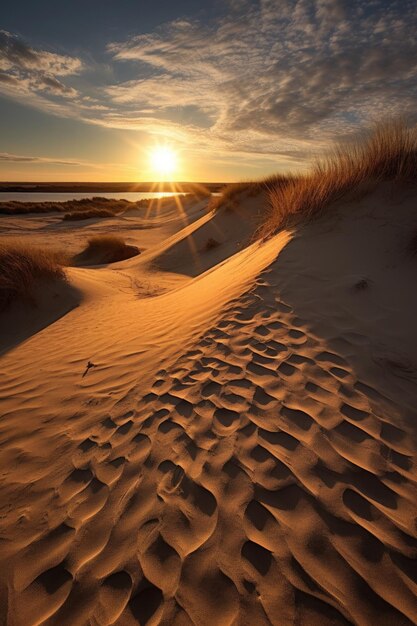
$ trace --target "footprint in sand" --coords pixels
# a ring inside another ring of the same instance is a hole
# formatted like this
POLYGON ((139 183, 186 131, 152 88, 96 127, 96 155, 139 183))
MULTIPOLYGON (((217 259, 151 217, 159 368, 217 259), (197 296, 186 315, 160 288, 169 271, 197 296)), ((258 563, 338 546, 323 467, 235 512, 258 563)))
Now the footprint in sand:
POLYGON ((128 434, 132 427, 133 427, 134 423, 132 420, 128 420, 128 421, 124 423, 120 426, 118 427, 113 436, 117 437, 128 434))
POLYGON ((146 537, 139 538, 140 549, 138 553, 138 560, 147 579, 152 583, 156 585, 158 584, 165 595, 170 596, 174 595, 179 583, 182 561, 178 553, 161 535, 157 528, 146 537))
POLYGON ((272 556, 271 552, 260 545, 252 541, 247 541, 242 547, 241 554, 243 558, 250 564, 255 571, 263 577, 267 575, 272 563, 272 556))
POLYGON ((85 489, 72 500, 68 508, 69 517, 77 522, 83 523, 88 519, 94 516, 103 508, 107 501, 109 494, 109 487, 96 478, 94 478, 85 489))
POLYGON ((111 417, 109 416, 101 422, 101 424, 104 428, 109 429, 113 429, 117 428, 117 424, 113 421, 111 417))
POLYGON ((106 458, 111 451, 111 445, 107 442, 99 444, 91 438, 87 438, 78 445, 77 449, 72 458, 73 465, 77 468, 83 468, 94 459, 98 461, 106 458))
POLYGON ((15 565, 13 575, 13 584, 14 588, 20 591, 29 586, 32 581, 60 561, 66 558, 75 538, 76 530, 70 525, 64 522, 41 537, 35 540, 20 553, 15 565))
POLYGON ((277 399, 270 395, 265 391, 261 387, 257 386, 254 395, 253 400, 254 404, 263 408, 268 409, 278 406, 278 402, 277 399))
POLYGON ((288 377, 292 376, 297 370, 297 368, 287 362, 284 361, 278 368, 278 370, 283 376, 288 377))
POLYGON ((303 411, 298 409, 293 409, 287 406, 283 406, 280 412, 282 416, 288 420, 289 425, 294 424, 300 429, 304 431, 308 431, 312 426, 314 422, 310 415, 303 411))
POLYGON ((134 597, 130 600, 128 605, 120 620, 121 625, 125 623, 129 624, 147 625, 151 626, 160 624, 163 608, 163 592, 144 578, 141 583, 138 591, 134 597), (123 619, 126 614, 127 620, 123 619))
POLYGON ((163 476, 158 485, 158 494, 162 495, 174 493, 180 486, 185 473, 182 467, 169 460, 165 460, 158 467, 158 471, 162 473, 163 476))
POLYGON ((340 409, 341 413, 350 419, 354 421, 361 421, 368 417, 369 417, 369 413, 365 411, 356 408, 344 402, 340 409))
POLYGON ((16 603, 16 624, 21 624, 27 626, 36 626, 41 623, 52 617, 64 603, 69 596, 73 583, 73 578, 71 574, 65 567, 63 562, 39 575, 22 593, 16 603))
POLYGON ((96 442, 89 438, 88 438, 81 442, 78 447, 82 452, 86 453, 93 449, 98 445, 96 442))
POLYGON ((182 570, 180 584, 176 596, 180 604, 186 607, 193 624, 223 626, 231 626, 238 623, 236 620, 239 608, 239 594, 233 581, 224 573, 210 556, 210 552, 202 548, 187 557, 184 561, 182 570))
POLYGON ((205 398, 215 395, 216 396, 220 394, 222 387, 219 383, 212 381, 211 381, 203 385, 201 392, 201 396, 205 398))
POLYGON ((233 410, 224 408, 217 408, 214 413, 213 420, 213 431, 220 436, 227 436, 234 432, 239 428, 240 422, 240 414, 233 410))
POLYGON ((90 483, 94 476, 92 472, 89 468, 84 469, 74 469, 68 477, 63 482, 59 488, 58 492, 63 502, 70 500, 74 496, 85 488, 90 483))
POLYGON ((119 456, 112 460, 109 460, 95 466, 95 470, 96 476, 100 481, 109 486, 116 482, 119 479, 123 472, 126 459, 124 456, 119 456))
POLYGON ((96 608, 94 612, 94 617, 98 624, 105 626, 113 624, 122 614, 130 598, 133 583, 130 575, 125 571, 119 571, 112 574, 102 581, 98 594, 96 608))
POLYGON ((138 433, 132 438, 131 443, 126 451, 126 456, 129 461, 141 462, 145 462, 152 448, 152 444, 150 439, 146 434, 138 433))

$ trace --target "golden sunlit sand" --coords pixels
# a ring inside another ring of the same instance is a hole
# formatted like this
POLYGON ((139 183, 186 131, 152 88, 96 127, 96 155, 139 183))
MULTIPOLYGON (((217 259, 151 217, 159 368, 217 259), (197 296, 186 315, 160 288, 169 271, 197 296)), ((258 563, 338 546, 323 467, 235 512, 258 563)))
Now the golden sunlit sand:
MULTIPOLYGON (((1 215, 0 250, 29 246, 48 252, 48 263, 64 263, 65 277, 36 275, 40 252, 25 269, 27 288, 22 293, 10 291, 1 315, 0 526, 0 623, 12 626, 102 626, 106 625, 221 626, 405 626, 416 623, 417 609, 417 469, 417 348, 415 136, 398 127, 372 136, 363 152, 354 152, 348 172, 340 155, 322 173, 230 187, 216 199, 191 195, 120 207, 106 218, 64 219, 58 212, 1 215), (126 254, 126 246, 134 256, 119 262, 114 254, 126 254), (65 254, 65 262, 49 251, 65 254)), ((169 170, 171 156, 158 154, 154 167, 169 170)))

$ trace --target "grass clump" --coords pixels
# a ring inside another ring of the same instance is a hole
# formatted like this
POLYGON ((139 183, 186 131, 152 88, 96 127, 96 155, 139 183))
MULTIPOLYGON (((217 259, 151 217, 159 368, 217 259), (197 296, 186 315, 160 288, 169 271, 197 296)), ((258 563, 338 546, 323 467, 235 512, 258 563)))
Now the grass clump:
POLYGON ((95 211, 106 210, 114 216, 128 208, 138 206, 142 201, 136 203, 121 199, 114 199, 102 197, 93 197, 91 198, 75 199, 62 202, 42 202, 30 201, 26 202, 18 201, 8 201, 2 202, 0 197, 0 214, 12 215, 32 213, 51 213, 55 212, 64 213, 84 213, 90 211, 95 211))
POLYGON ((417 181, 417 130, 408 128, 402 122, 392 121, 378 124, 358 141, 336 146, 328 156, 317 161, 310 172, 305 175, 287 177, 283 184, 276 185, 272 184, 269 191, 269 209, 263 222, 257 232, 257 237, 266 238, 281 229, 322 214, 329 206, 366 185, 387 181, 396 181, 413 182, 417 181))
MULTIPOLYGON (((95 197, 53 202, 49 201, 44 202, 30 201, 1 201, 1 193, 0 195, 0 214, 9 215, 15 215, 33 213, 41 214, 48 213, 64 213, 67 215, 63 219, 73 220, 80 219, 88 219, 88 217, 75 217, 86 213, 92 212, 91 217, 98 217, 117 216, 129 210, 146 208, 153 204, 154 200, 150 198, 146 198, 136 201, 131 201, 123 199, 115 199, 97 196, 95 197), (103 214, 105 210, 108 214, 103 214)), ((204 187, 196 185, 192 194, 182 194, 178 193, 178 196, 184 198, 195 198, 200 199, 211 194, 204 187)), ((158 205, 167 202, 172 202, 172 197, 165 197, 158 200, 158 205)))
POLYGON ((231 183, 223 188, 220 195, 212 199, 209 206, 210 210, 217 210, 221 208, 225 208, 229 210, 234 210, 238 208, 239 201, 244 197, 256 197, 264 192, 268 192, 272 188, 283 184, 287 181, 287 177, 277 174, 261 180, 247 181, 236 183, 231 183))
POLYGON ((0 245, 0 310, 3 310, 16 301, 28 301, 33 303, 35 300, 36 290, 41 282, 62 281, 66 279, 62 264, 65 260, 60 253, 44 249, 17 241, 2 241, 0 245))
POLYGON ((218 247, 220 244, 216 239, 209 237, 205 245, 205 250, 208 251, 212 250, 218 247))
POLYGON ((91 264, 104 264, 111 263, 127 259, 137 255, 141 252, 136 246, 126 244, 122 238, 114 235, 98 235, 89 238, 87 246, 83 252, 75 258, 76 262, 91 264))

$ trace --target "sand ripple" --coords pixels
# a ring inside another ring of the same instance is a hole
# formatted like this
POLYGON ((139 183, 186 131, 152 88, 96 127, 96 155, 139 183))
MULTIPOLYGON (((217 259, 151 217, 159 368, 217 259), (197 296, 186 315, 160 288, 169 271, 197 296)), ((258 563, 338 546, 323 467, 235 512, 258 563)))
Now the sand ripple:
POLYGON ((35 449, 22 439, 2 451, 3 468, 18 460, 2 483, 1 554, 8 564, 8 611, 10 624, 30 626, 41 623, 67 625, 151 624, 212 626, 348 624, 397 626, 415 623, 417 612, 416 454, 411 434, 392 419, 389 400, 356 376, 347 359, 328 349, 269 287, 266 273, 249 294, 229 307, 215 326, 167 370, 160 370, 151 386, 130 397, 131 409, 104 415, 88 433, 71 430, 66 443, 72 469, 54 457, 54 444, 44 432, 45 445, 35 449), (32 486, 26 486, 22 477, 33 474, 32 486))

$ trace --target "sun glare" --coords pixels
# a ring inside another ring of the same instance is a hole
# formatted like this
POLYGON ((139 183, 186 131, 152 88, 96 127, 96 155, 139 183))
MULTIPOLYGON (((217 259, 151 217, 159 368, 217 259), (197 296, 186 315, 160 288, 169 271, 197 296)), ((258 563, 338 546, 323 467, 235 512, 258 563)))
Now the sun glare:
POLYGON ((165 177, 171 176, 175 171, 177 166, 177 157, 174 151, 170 147, 166 146, 156 146, 152 151, 150 156, 151 164, 152 168, 156 175, 160 176, 165 177))

